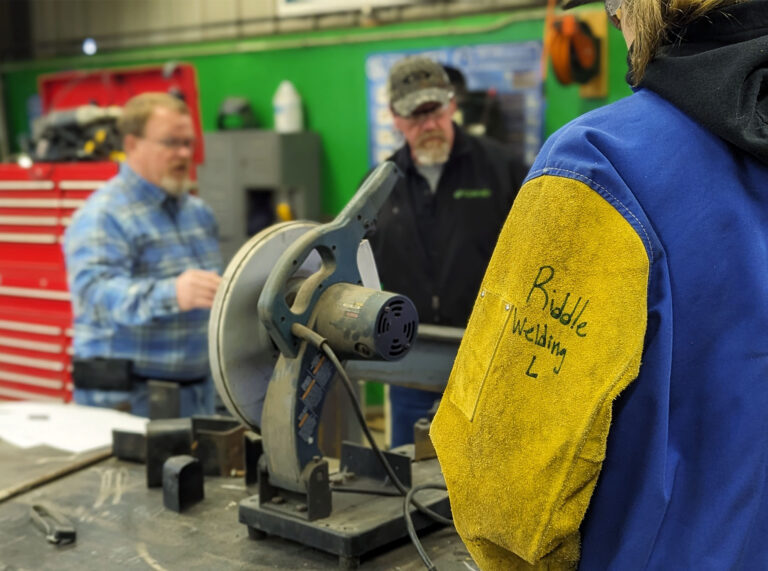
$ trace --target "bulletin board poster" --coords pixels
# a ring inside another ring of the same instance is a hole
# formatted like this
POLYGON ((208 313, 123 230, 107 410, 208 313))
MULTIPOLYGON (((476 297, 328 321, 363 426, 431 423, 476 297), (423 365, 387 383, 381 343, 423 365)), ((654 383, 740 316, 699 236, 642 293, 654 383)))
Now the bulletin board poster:
POLYGON ((372 167, 391 156, 404 142, 399 132, 395 129, 388 102, 387 79, 390 67, 398 60, 409 55, 423 55, 462 73, 466 85, 466 93, 460 106, 466 110, 467 123, 463 122, 461 116, 457 117, 469 133, 493 136, 512 147, 528 165, 532 164, 541 146, 543 138, 544 105, 540 64, 542 46, 540 41, 466 46, 420 51, 387 52, 371 54, 366 59, 367 97, 369 120, 369 162, 372 167), (474 124, 469 121, 473 108, 479 116, 486 115, 485 124, 498 124, 501 128, 495 133, 484 132, 479 120, 474 124), (487 113, 491 109, 497 116, 497 121, 487 121, 487 113))

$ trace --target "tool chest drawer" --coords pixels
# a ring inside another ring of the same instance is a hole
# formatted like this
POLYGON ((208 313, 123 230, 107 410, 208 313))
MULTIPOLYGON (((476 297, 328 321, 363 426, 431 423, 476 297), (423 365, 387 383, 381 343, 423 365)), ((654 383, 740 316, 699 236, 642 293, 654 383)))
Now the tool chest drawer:
POLYGON ((88 195, 117 173, 118 164, 111 162, 88 163, 39 163, 27 168, 12 164, 0 164, 0 400, 39 400, 68 401, 72 398, 71 365, 72 314, 61 241, 74 213, 84 202, 88 195))

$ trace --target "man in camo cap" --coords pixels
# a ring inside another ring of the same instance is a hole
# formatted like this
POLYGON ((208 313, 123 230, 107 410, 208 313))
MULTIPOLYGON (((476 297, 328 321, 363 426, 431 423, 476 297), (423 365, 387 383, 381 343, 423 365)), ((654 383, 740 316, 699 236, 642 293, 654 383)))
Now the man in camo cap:
MULTIPOLYGON (((489 138, 470 136, 452 121, 457 105, 448 75, 441 65, 426 57, 412 56, 396 62, 391 69, 388 81, 390 108, 395 126, 403 135, 406 143, 390 157, 404 174, 379 212, 378 231, 371 239, 383 287, 409 296, 417 307, 421 323, 464 328, 498 234, 527 169, 509 148, 489 138)), ((392 447, 413 441, 413 425, 420 417, 426 417, 439 394, 391 385, 392 447)))
MULTIPOLYGON (((441 65, 427 58, 416 56, 403 59, 396 63, 391 70, 388 83, 391 108, 396 128, 401 132, 410 146, 417 164, 432 167, 443 164, 447 161, 454 137, 454 132, 451 119, 456 109, 453 90, 447 74, 441 65)), ((440 170, 433 168, 436 173, 440 170)))

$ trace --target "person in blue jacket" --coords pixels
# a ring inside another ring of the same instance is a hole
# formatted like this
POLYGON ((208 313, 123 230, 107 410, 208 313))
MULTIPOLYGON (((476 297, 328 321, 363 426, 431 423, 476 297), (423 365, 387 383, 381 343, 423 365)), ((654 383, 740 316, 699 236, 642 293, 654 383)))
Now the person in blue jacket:
POLYGON ((431 434, 445 477, 458 532, 482 569, 768 569, 768 177, 768 0, 607 0, 606 9, 629 45, 631 96, 578 118, 552 135, 543 147, 510 212, 483 281, 431 434))

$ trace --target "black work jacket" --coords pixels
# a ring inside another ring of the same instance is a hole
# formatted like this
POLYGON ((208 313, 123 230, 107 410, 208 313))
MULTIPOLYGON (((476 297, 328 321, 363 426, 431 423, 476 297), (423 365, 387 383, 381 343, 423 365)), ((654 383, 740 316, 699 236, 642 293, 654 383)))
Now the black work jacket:
POLYGON ((488 138, 470 136, 454 125, 455 137, 451 154, 443 169, 436 192, 432 193, 427 182, 415 167, 407 144, 390 157, 404 174, 379 212, 376 233, 370 238, 382 284, 386 290, 406 295, 415 303, 421 323, 465 327, 483 276, 502 226, 527 170, 508 148, 488 138))

